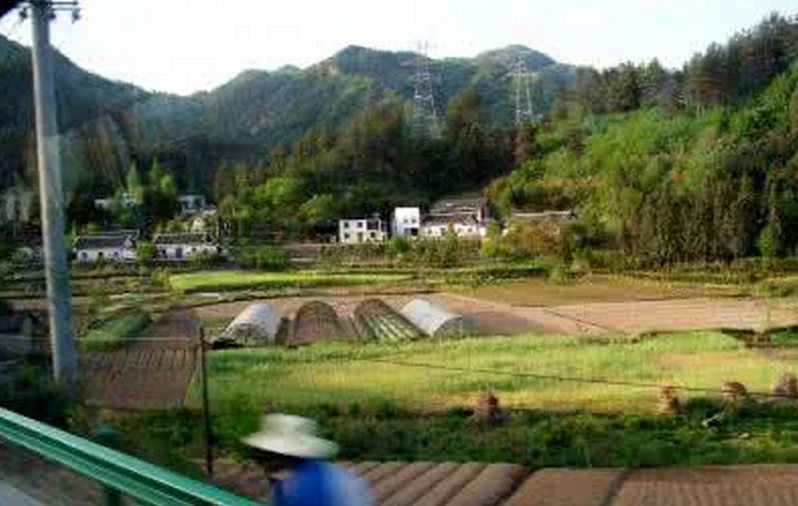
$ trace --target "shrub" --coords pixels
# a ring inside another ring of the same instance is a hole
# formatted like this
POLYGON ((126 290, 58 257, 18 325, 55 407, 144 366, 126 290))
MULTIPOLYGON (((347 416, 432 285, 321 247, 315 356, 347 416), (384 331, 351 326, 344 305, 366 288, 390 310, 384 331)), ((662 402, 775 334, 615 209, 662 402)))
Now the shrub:
POLYGON ((247 267, 266 270, 283 270, 287 268, 289 261, 286 252, 278 246, 270 245, 263 245, 263 246, 241 250, 236 255, 238 262, 247 267))
POLYGON ((210 252, 200 252, 189 257, 189 262, 192 267, 196 269, 207 269, 215 267, 221 263, 222 257, 218 253, 210 252))
POLYGON ((155 248, 153 244, 149 242, 141 242, 137 245, 136 252, 136 256, 137 260, 140 264, 145 265, 149 264, 155 257, 155 248))

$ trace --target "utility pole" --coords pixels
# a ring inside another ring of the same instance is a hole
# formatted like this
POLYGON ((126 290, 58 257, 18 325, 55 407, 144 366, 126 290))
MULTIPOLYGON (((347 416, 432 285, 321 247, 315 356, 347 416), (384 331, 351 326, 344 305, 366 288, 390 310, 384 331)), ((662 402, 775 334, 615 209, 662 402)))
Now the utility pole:
POLYGON ((56 382, 70 390, 75 387, 78 377, 78 365, 74 334, 70 287, 66 253, 64 207, 58 136, 52 50, 50 43, 50 23, 58 9, 70 9, 76 19, 77 5, 73 2, 60 2, 48 0, 29 0, 29 6, 33 30, 32 62, 33 66, 33 93, 35 105, 37 156, 41 212, 43 247, 47 286, 47 300, 51 341, 53 374, 56 382))

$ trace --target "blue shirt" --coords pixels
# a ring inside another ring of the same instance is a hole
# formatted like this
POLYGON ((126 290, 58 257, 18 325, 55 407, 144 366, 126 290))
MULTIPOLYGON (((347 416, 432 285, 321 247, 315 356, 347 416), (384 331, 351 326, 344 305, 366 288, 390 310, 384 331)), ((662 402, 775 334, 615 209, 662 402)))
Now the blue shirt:
POLYGON ((314 460, 309 460, 302 462, 292 469, 290 478, 275 485, 272 498, 273 506, 372 506, 373 502, 363 482, 351 473, 338 467, 322 461, 314 460))

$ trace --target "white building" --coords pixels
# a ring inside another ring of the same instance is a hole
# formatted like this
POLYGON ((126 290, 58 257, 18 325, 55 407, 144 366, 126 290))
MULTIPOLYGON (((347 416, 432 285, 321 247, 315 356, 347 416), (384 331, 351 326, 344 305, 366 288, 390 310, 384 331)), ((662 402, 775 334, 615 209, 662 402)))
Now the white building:
POLYGON ((471 198, 462 198, 444 199, 434 204, 423 221, 421 227, 421 237, 429 239, 439 239, 445 237, 447 230, 451 229, 458 237, 468 239, 483 239, 487 234, 489 219, 487 200, 481 196, 471 198))
POLYGON ((78 236, 75 240, 74 249, 77 261, 81 263, 88 263, 105 261, 117 263, 136 260, 136 236, 119 232, 110 232, 107 234, 101 234, 78 236))
POLYGON ((207 234, 201 233, 170 233, 168 234, 156 234, 153 239, 153 245, 155 249, 156 258, 161 259, 180 261, 189 259, 200 254, 220 254, 220 249, 218 243, 207 234))
POLYGON ((206 207, 206 201, 204 196, 200 195, 186 194, 188 195, 179 195, 178 200, 181 210, 181 214, 186 215, 192 215, 203 211, 206 207))
POLYGON ((396 237, 416 237, 420 236, 421 218, 420 207, 398 207, 394 209, 392 224, 392 235, 396 237))
POLYGON ((34 191, 19 186, 15 186, 4 191, 0 196, 0 222, 8 222, 13 223, 28 222, 31 217, 34 200, 34 191))
POLYGON ((421 236, 426 239, 441 239, 445 237, 447 232, 450 228, 459 238, 470 239, 481 239, 487 236, 487 223, 479 222, 475 219, 465 216, 458 216, 456 217, 442 218, 432 217, 425 219, 421 229, 421 236))
POLYGON ((380 242, 384 241, 387 235, 385 226, 381 218, 376 217, 368 219, 355 219, 339 220, 339 242, 343 244, 356 244, 380 242))
POLYGON ((109 212, 118 206, 123 209, 127 209, 139 204, 130 192, 123 192, 117 197, 103 198, 94 200, 94 206, 99 209, 102 209, 109 212))

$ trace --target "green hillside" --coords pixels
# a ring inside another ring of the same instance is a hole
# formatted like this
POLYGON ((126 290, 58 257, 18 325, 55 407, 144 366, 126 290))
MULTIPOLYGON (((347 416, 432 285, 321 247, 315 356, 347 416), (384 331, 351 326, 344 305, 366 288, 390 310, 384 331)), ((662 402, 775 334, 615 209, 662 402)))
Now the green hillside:
MULTIPOLYGON (((415 55, 408 52, 393 53, 352 46, 307 69, 288 67, 272 72, 249 69, 219 88, 187 97, 146 92, 127 84, 106 80, 82 70, 58 54, 57 75, 64 160, 68 189, 89 186, 92 193, 102 194, 120 187, 132 159, 147 167, 156 156, 176 177, 181 187, 206 190, 222 162, 251 161, 260 159, 276 147, 288 148, 311 128, 341 129, 370 105, 391 104, 406 108, 413 94, 411 62, 415 55)), ((533 102, 540 113, 550 110, 558 93, 572 80, 573 69, 523 46, 513 46, 468 59, 445 59, 431 63, 441 113, 450 98, 467 87, 479 88, 492 122, 509 123, 513 119, 508 63, 522 57, 537 78, 533 86, 533 102)), ((0 187, 5 186, 32 164, 32 103, 30 95, 30 67, 27 49, 0 36, 0 155, 0 187)))
MULTIPOLYGON (((488 192, 507 216, 513 210, 576 209, 582 223, 579 240, 622 249, 652 264, 733 259, 754 255, 781 256, 798 252, 798 83, 798 65, 790 51, 796 39, 795 26, 775 17, 723 46, 714 45, 696 59, 683 73, 672 76, 681 83, 673 105, 639 102, 628 110, 593 113, 584 98, 573 95, 553 117, 532 133, 534 150, 514 172, 495 181, 488 192), (769 53, 757 53, 754 49, 765 47, 767 41, 769 53), (742 55, 761 54, 761 58, 738 58, 742 55)), ((636 69, 638 77, 646 70, 636 69)))

